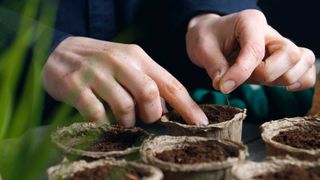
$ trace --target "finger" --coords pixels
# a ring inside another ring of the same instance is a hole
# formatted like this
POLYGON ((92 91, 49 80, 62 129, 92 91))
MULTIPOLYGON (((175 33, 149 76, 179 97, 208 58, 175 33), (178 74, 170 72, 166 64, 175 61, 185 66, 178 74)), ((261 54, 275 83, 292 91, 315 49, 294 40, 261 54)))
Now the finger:
POLYGON ((227 61, 220 48, 214 45, 215 44, 217 45, 218 43, 210 43, 210 45, 206 46, 205 45, 201 48, 203 48, 203 53, 201 57, 204 61, 205 62, 204 66, 209 76, 212 80, 212 85, 215 89, 220 90, 219 86, 220 78, 222 77, 229 67, 229 65, 227 61))
POLYGON ((75 105, 76 108, 84 118, 90 121, 95 122, 105 122, 109 124, 110 124, 110 122, 107 118, 105 110, 103 105, 98 99, 92 91, 92 90, 88 88, 84 88, 86 89, 81 90, 79 94, 78 99, 75 105))
POLYGON ((287 72, 279 78, 272 83, 275 85, 283 85, 287 86, 292 84, 299 80, 312 66, 313 66, 315 61, 315 57, 313 53, 309 50, 305 48, 301 48, 299 49, 301 52, 301 58, 297 64, 287 72))
MULTIPOLYGON (((302 54, 299 48, 294 44, 290 41, 285 39, 283 42, 280 42, 275 45, 278 47, 274 47, 272 48, 276 50, 271 50, 270 54, 272 55, 268 57, 268 58, 261 62, 254 71, 253 75, 252 75, 255 79, 261 83, 266 85, 269 84, 274 84, 274 81, 285 74, 291 69, 294 70, 291 72, 298 72, 297 69, 301 73, 304 73, 307 69, 311 68, 309 64, 308 67, 303 68, 303 66, 300 66, 305 64, 305 61, 300 58, 302 54), (299 60, 301 59, 302 61, 299 60), (300 71, 305 71, 303 72, 300 71)), ((293 77, 297 76, 296 74, 295 76, 291 76, 293 77)), ((300 76, 303 74, 300 74, 299 78, 300 76)))
POLYGON ((161 113, 167 113, 168 111, 168 109, 167 109, 165 100, 161 97, 160 100, 161 98, 161 104, 163 112, 161 113))
POLYGON ((95 92, 106 101, 112 110, 113 113, 119 124, 125 127, 130 127, 134 126, 135 122, 135 106, 133 98, 130 95, 110 74, 110 76, 106 75, 103 73, 97 73, 95 77, 95 81, 91 85, 95 92))
POLYGON ((62 86, 64 87, 61 94, 62 95, 60 100, 75 107, 80 113, 84 118, 90 121, 99 121, 109 123, 106 114, 103 104, 100 102, 88 86, 87 82, 88 81, 82 78, 84 77, 80 75, 83 73, 79 71, 78 73, 73 73, 67 76, 63 79, 62 86))
POLYGON ((138 110, 140 118, 146 123, 152 123, 160 119, 162 114, 162 110, 160 98, 160 94, 156 83, 148 76, 141 71, 131 66, 123 66, 117 71, 117 75, 115 76, 116 80, 130 92, 134 98, 138 106, 138 110))
POLYGON ((162 97, 179 113, 188 124, 204 125, 208 124, 208 120, 205 114, 200 108, 192 99, 184 86, 175 78, 163 68, 157 64, 153 61, 149 61, 150 65, 149 68, 145 70, 150 77, 157 83, 160 93, 161 97, 162 97))
POLYGON ((313 86, 314 86, 316 79, 316 69, 314 64, 298 81, 294 83, 289 86, 287 86, 287 90, 290 91, 296 91, 304 89, 311 88, 313 86))
MULTIPOLYGON (((226 59, 221 51, 219 44, 220 44, 216 39, 212 38, 204 38, 196 37, 198 38, 197 39, 193 41, 198 42, 198 44, 194 49, 194 46, 188 45, 187 46, 187 51, 189 55, 189 56, 194 62, 194 63, 203 68, 205 68, 209 76, 212 80, 212 85, 215 89, 219 90, 219 81, 222 76, 228 68, 229 67, 228 63, 226 59)), ((190 36, 190 38, 195 38, 195 36, 190 36)))
POLYGON ((252 16, 239 16, 238 22, 235 28, 235 38, 238 39, 240 46, 240 51, 238 56, 235 62, 228 70, 223 76, 220 81, 220 90, 224 93, 229 93, 249 78, 253 71, 262 60, 264 56, 265 52, 264 27, 266 26, 265 19, 262 13, 256 13, 259 11, 252 11, 252 16))

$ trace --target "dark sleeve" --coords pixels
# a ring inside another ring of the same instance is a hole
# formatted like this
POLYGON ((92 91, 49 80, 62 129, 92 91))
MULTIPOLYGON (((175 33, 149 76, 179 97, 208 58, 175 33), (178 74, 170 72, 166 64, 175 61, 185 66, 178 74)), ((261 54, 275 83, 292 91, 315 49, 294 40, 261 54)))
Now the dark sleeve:
POLYGON ((224 15, 240 11, 246 9, 258 9, 257 2, 256 0, 174 0, 169 2, 169 6, 171 19, 171 24, 173 28, 174 29, 182 27, 180 26, 186 25, 191 18, 198 14, 203 13, 214 13, 222 15, 224 15))

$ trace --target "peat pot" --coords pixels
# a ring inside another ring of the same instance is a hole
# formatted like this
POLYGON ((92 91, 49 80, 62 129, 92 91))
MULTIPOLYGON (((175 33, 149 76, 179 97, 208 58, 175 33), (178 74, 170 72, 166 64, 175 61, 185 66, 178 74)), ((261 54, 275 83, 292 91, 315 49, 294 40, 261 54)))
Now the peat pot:
POLYGON ((199 106, 202 108, 209 120, 209 125, 203 126, 192 125, 186 124, 182 118, 176 111, 172 111, 166 114, 161 118, 160 122, 166 126, 169 135, 178 136, 197 136, 208 137, 218 139, 228 139, 236 141, 241 143, 242 127, 242 123, 246 116, 246 109, 241 109, 230 106, 222 105, 205 104, 199 106))
POLYGON ((283 156, 288 155, 304 160, 316 160, 320 158, 320 118, 313 116, 307 116, 303 117, 286 118, 274 121, 267 122, 260 126, 262 138, 266 145, 267 155, 272 156, 283 156))
POLYGON ((58 129, 52 134, 51 138, 53 142, 67 157, 79 159, 80 158, 88 160, 103 158, 107 157, 120 158, 128 157, 132 156, 139 155, 139 148, 145 138, 146 138, 150 135, 147 132, 140 128, 124 128, 116 126, 111 126, 103 124, 90 123, 86 122, 87 123, 75 123, 67 127, 63 127, 58 129))
POLYGON ((142 159, 145 163, 157 167, 163 171, 164 175, 164 179, 172 179, 176 180, 181 179, 199 179, 203 180, 208 179, 230 179, 230 168, 235 164, 245 159, 247 152, 246 148, 243 144, 229 140, 217 140, 208 138, 191 136, 159 136, 148 139, 144 142, 140 150, 142 159))

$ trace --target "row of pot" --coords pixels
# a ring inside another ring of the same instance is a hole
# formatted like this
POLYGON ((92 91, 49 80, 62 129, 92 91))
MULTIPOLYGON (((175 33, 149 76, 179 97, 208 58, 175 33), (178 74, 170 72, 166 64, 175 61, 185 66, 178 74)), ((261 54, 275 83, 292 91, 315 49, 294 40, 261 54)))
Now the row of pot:
MULTIPOLYGON (((79 123, 66 127, 58 129, 52 136, 52 140, 64 153, 69 159, 56 166, 52 167, 48 170, 49 179, 94 179, 94 174, 101 176, 101 172, 97 173, 97 167, 109 167, 104 169, 102 177, 106 176, 118 179, 168 179, 249 179, 267 171, 258 171, 253 168, 258 167, 262 167, 259 169, 267 169, 274 171, 289 164, 299 167, 306 167, 314 169, 319 173, 320 161, 308 162, 300 161, 289 157, 279 160, 279 158, 272 158, 262 163, 256 163, 244 160, 247 154, 247 149, 241 142, 242 124, 246 111, 228 106, 212 105, 201 106, 206 109, 205 113, 212 122, 207 126, 200 127, 184 124, 178 114, 172 112, 162 117, 161 122, 168 127, 168 133, 173 136, 154 136, 139 128, 126 129, 91 123, 79 123), (119 174, 113 172, 121 172, 121 178, 119 178, 119 174)), ((319 149, 315 150, 297 150, 292 147, 280 143, 273 140, 273 137, 283 131, 293 128, 320 127, 320 120, 317 118, 305 118, 302 120, 293 118, 279 121, 272 121, 261 126, 263 140, 267 143, 268 155, 280 155, 287 154, 304 159, 313 160, 320 158, 319 149)))

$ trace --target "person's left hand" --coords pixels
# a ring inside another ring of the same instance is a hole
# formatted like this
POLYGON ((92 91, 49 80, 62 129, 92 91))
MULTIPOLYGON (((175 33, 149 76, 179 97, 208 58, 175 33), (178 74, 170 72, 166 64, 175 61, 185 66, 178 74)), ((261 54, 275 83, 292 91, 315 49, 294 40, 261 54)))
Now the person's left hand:
POLYGON ((268 25, 264 15, 259 10, 245 10, 240 12, 225 16, 221 16, 214 14, 205 14, 194 17, 189 23, 186 36, 187 50, 189 56, 192 62, 200 67, 205 69, 212 80, 212 86, 216 89, 228 94, 244 82, 254 83, 272 86, 286 86, 288 90, 294 91, 312 87, 315 82, 315 57, 312 51, 305 48, 297 47, 294 43, 280 35, 278 32, 268 25))

